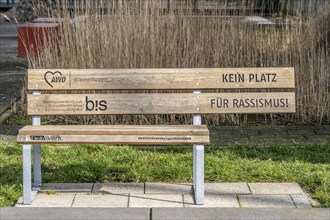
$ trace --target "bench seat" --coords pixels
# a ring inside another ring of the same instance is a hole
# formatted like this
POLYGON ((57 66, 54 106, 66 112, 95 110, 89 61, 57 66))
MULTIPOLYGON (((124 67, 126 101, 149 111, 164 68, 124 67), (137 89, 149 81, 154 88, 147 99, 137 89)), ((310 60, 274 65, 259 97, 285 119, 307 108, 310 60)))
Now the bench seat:
POLYGON ((204 125, 43 125, 41 126, 26 126, 19 130, 17 141, 18 143, 33 144, 43 143, 62 144, 78 144, 82 143, 93 144, 118 144, 147 145, 170 145, 203 144, 208 144, 210 143, 208 127, 204 125))

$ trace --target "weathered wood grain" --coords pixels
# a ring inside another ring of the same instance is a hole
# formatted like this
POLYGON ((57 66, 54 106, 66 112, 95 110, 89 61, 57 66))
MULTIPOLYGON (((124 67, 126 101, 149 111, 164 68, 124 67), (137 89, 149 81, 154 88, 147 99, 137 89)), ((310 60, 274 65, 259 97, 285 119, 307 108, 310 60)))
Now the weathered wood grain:
POLYGON ((94 143, 93 144, 101 143, 106 144, 123 144, 146 145, 175 145, 198 144, 210 144, 209 136, 209 132, 206 126, 195 126, 191 125, 183 126, 132 126, 128 125, 124 126, 106 126, 81 125, 79 126, 27 126, 21 129, 17 138, 17 143, 42 143, 65 144, 94 143))
POLYGON ((144 134, 157 135, 206 135, 210 134, 206 125, 147 125, 50 125, 34 126, 30 126, 26 126, 19 130, 19 134, 24 135, 38 135, 42 133, 44 135, 75 135, 79 134, 90 135, 138 135, 144 134))
POLYGON ((121 94, 54 94, 28 95, 28 115, 80 115, 103 114, 212 114, 235 113, 286 113, 295 112, 295 92, 273 92, 267 93, 204 93, 200 94, 184 93, 163 93, 121 94))
POLYGON ((285 68, 190 68, 182 69, 178 68, 158 69, 28 69, 28 90, 116 90, 127 89, 137 90, 148 89, 152 90, 165 89, 216 89, 259 88, 294 88, 294 68, 289 67, 285 68))

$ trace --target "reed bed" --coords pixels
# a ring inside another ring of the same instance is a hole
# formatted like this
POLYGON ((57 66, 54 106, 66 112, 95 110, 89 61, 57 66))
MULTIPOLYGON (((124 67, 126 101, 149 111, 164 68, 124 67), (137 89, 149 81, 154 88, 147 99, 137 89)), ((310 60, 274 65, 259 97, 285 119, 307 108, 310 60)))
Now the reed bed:
MULTIPOLYGON (((297 112, 293 114, 249 115, 210 115, 203 118, 208 125, 265 123, 278 124, 294 123, 305 124, 330 124, 330 98, 329 94, 330 70, 330 6, 329 1, 311 1, 305 6, 305 10, 296 10, 290 7, 292 0, 282 1, 281 9, 277 14, 267 15, 271 21, 276 21, 277 25, 258 25, 244 20, 244 15, 253 15, 253 10, 239 11, 223 10, 223 6, 230 1, 217 1, 222 3, 209 10, 196 10, 196 1, 177 2, 173 1, 171 5, 166 5, 166 1, 141 0, 127 1, 122 0, 112 1, 73 1, 70 7, 62 1, 55 2, 49 12, 50 16, 64 18, 65 20, 60 27, 53 46, 46 48, 42 56, 30 57, 29 62, 30 68, 223 68, 246 67, 294 67, 296 76, 296 94, 297 112), (312 10, 316 2, 322 5, 318 10, 312 10)), ((67 123, 74 123, 78 119, 90 124, 95 123, 124 124, 172 123, 176 121, 180 123, 190 123, 192 117, 187 115, 120 116, 75 117, 66 118, 67 123)))

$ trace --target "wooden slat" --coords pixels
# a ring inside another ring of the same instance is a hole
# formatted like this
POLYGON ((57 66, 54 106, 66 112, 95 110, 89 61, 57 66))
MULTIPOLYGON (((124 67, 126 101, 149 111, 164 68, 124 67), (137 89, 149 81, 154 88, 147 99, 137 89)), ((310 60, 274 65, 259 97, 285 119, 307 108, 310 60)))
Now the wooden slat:
POLYGON ((206 126, 195 126, 191 125, 183 126, 104 126, 82 125, 78 126, 72 125, 74 126, 26 126, 19 130, 19 134, 17 140, 18 143, 42 143, 65 144, 93 143, 94 144, 123 144, 146 145, 175 145, 198 144, 210 144, 209 136, 209 132, 206 126))
POLYGON ((18 135, 17 143, 34 144, 40 143, 65 144, 78 144, 82 143, 91 144, 101 144, 124 145, 176 145, 199 144, 210 144, 209 137, 205 135, 203 136, 196 136, 170 135, 166 136, 162 135, 157 136, 155 135, 143 135, 145 136, 137 135, 43 135, 39 136, 31 135, 18 135))
POLYGON ((56 94, 28 95, 28 115, 80 115, 103 114, 208 114, 231 113, 286 113, 295 112, 295 92, 281 92, 275 93, 271 93, 204 93, 200 94, 184 93, 172 93, 158 94, 156 93, 148 94, 72 94, 68 95, 64 94, 56 94))
POLYGON ((180 125, 176 126, 162 125, 153 125, 149 126, 145 125, 140 126, 136 125, 86 125, 61 125, 57 126, 49 125, 43 125, 41 126, 26 126, 19 130, 19 134, 17 140, 18 143, 42 143, 65 144, 93 143, 112 144, 123 144, 146 145, 175 145, 198 144, 209 144, 209 131, 205 125, 198 126, 190 125, 180 125))
POLYGON ((208 135, 209 133, 207 126, 203 125, 198 126, 194 125, 44 125, 40 126, 26 126, 19 130, 19 134, 24 135, 41 135, 39 134, 48 135, 77 135, 81 134, 88 135, 147 135, 145 134, 154 135, 208 135))
POLYGON ((176 68, 160 69, 28 69, 28 90, 93 90, 130 89, 134 90, 147 89, 215 89, 258 88, 295 88, 294 77, 294 68, 207 68, 185 69, 176 68))

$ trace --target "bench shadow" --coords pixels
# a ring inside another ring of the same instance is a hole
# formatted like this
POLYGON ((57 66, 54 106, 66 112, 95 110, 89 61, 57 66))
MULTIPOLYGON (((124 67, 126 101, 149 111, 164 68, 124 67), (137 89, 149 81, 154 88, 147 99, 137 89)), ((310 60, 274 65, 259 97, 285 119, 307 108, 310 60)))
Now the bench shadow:
POLYGON ((42 164, 43 181, 48 182, 62 182, 83 183, 106 182, 132 182, 135 180, 129 176, 129 169, 126 167, 112 167, 106 164, 102 164, 98 162, 85 161, 87 162, 71 163, 67 165, 62 165, 54 167, 50 164, 48 165, 42 164))

